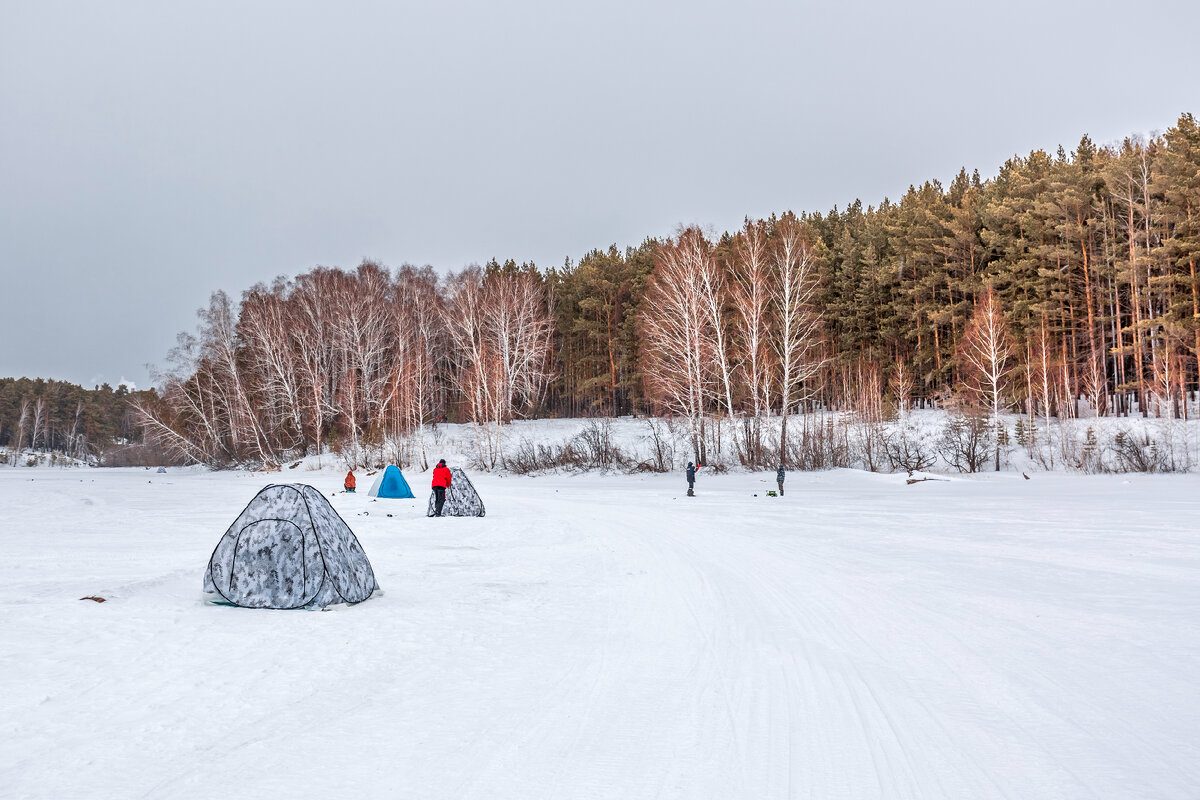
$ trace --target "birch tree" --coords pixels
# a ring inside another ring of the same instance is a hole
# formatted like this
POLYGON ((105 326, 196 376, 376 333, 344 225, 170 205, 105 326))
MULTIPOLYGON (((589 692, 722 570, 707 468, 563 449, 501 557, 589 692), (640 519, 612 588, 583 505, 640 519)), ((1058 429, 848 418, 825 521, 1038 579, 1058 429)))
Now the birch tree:
POLYGON ((334 336, 333 332, 335 311, 327 299, 336 295, 338 278, 335 270, 319 268, 297 278, 290 299, 291 308, 289 330, 292 349, 296 357, 296 369, 302 388, 305 415, 309 421, 309 453, 320 453, 322 435, 329 429, 340 410, 338 403, 340 375, 335 368, 334 336))
POLYGON ((712 338, 710 346, 715 374, 718 379, 716 405, 723 408, 727 419, 733 420, 735 413, 732 387, 736 366, 731 357, 730 336, 729 332, 730 322, 726 311, 731 299, 726 275, 718 266, 710 245, 704 237, 696 230, 689 238, 690 246, 694 248, 694 254, 700 299, 706 319, 706 327, 712 338))
POLYGON ((770 320, 773 273, 770 268, 766 238, 762 225, 747 221, 735 244, 732 262, 732 300, 738 328, 733 339, 742 371, 749 388, 751 420, 744 428, 742 447, 750 464, 759 464, 762 457, 762 419, 771 409, 771 375, 772 369, 770 320))
POLYGON ((31 433, 30 448, 36 450, 40 441, 44 444, 43 429, 46 417, 46 407, 45 398, 38 396, 33 404, 32 422, 31 433))
POLYGON ((690 228, 662 247, 657 255, 656 267, 646 294, 645 309, 641 322, 645 346, 647 380, 651 389, 668 410, 687 418, 694 460, 699 464, 705 461, 703 430, 704 403, 712 377, 712 334, 709 328, 711 320, 704 307, 702 273, 709 248, 700 231, 690 228))
POLYGON ((773 344, 779 377, 780 411, 781 420, 779 442, 780 463, 788 464, 788 419, 794 408, 814 393, 808 382, 820 371, 824 361, 820 348, 820 317, 813 307, 816 279, 814 264, 798 222, 790 217, 786 217, 777 224, 771 258, 773 273, 771 304, 774 313, 775 333, 773 344))
POLYGON ((257 395, 265 424, 277 440, 289 450, 303 446, 305 431, 302 408, 300 379, 297 370, 297 360, 289 330, 293 321, 286 297, 287 285, 281 281, 270 289, 260 286, 249 291, 243 299, 238 325, 239 337, 245 344, 247 366, 253 392, 257 395))
MULTIPOLYGON (((993 288, 989 286, 977 304, 960 346, 960 354, 965 370, 965 385, 985 399, 990 410, 992 422, 998 433, 1000 424, 999 414, 1007 387, 1010 369, 1009 365, 1012 349, 1008 329, 1000 305, 993 288)), ((1000 469, 1000 437, 997 435, 995 451, 995 470, 1000 469)))
POLYGON ((17 436, 15 448, 15 452, 21 453, 25 432, 29 423, 30 411, 30 402, 27 398, 23 398, 20 403, 20 409, 17 427, 17 436))
POLYGON ((439 353, 443 351, 443 332, 439 324, 442 305, 436 276, 430 268, 419 271, 405 273, 401 279, 408 285, 407 324, 412 340, 411 391, 408 409, 408 422, 417 432, 422 469, 428 469, 425 435, 427 426, 434 420, 434 407, 439 405, 437 377, 440 366, 439 353))
POLYGON ((484 298, 482 269, 472 267, 448 278, 446 302, 441 310, 451 356, 450 378, 467 407, 468 417, 476 431, 477 455, 481 465, 494 466, 496 458, 494 435, 491 428, 490 413, 493 389, 491 372, 488 367, 492 356, 484 328, 484 298))

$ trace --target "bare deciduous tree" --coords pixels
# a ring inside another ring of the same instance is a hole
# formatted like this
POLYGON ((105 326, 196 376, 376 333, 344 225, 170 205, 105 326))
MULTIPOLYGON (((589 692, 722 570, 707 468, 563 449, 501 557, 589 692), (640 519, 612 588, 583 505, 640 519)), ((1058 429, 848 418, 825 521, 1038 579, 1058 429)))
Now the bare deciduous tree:
POLYGON ((774 272, 772 306, 775 318, 775 334, 773 342, 779 376, 780 410, 781 419, 779 445, 780 458, 786 460, 788 451, 787 433, 789 414, 814 392, 807 382, 818 374, 824 362, 819 349, 820 318, 812 306, 816 284, 816 276, 812 258, 799 223, 790 217, 786 217, 777 225, 771 261, 774 272))
POLYGON ((766 236, 761 224, 747 222, 735 246, 732 264, 732 299, 738 325, 733 340, 741 367, 749 388, 751 417, 745 423, 742 443, 743 461, 749 465, 761 464, 764 453, 762 440, 763 418, 772 409, 771 392, 772 359, 770 319, 773 273, 769 266, 766 236))
POLYGON ((727 418, 731 420, 735 417, 732 386, 737 367, 731 356, 729 325, 727 309, 731 301, 727 278, 718 265, 711 248, 703 236, 695 238, 696 275, 703 312, 706 318, 706 328, 712 335, 711 348, 714 371, 719 381, 716 385, 717 392, 716 405, 723 408, 727 418))
POLYGON ((907 414, 911 405, 915 382, 911 368, 907 366, 904 359, 897 358, 889 379, 889 388, 896 405, 898 417, 902 427, 906 422, 907 414))
MULTIPOLYGON (((1041 316, 1037 339, 1033 344, 1028 371, 1032 373, 1031 388, 1032 400, 1036 401, 1042 415, 1047 447, 1046 467, 1053 469, 1054 463, 1054 449, 1052 436, 1051 417, 1059 403, 1056 375, 1058 371, 1050 335, 1047 316, 1044 312, 1041 316)), ((1031 447, 1036 446, 1035 437, 1031 435, 1031 447)))
POLYGON ((240 337, 244 342, 253 393, 258 396, 258 406, 271 437, 289 450, 303 448, 305 431, 301 398, 301 385, 297 368, 298 360, 291 344, 289 307, 285 298, 286 284, 280 281, 269 290, 264 287, 254 287, 243 299, 238 326, 240 337))
MULTIPOLYGON (((999 434, 1000 421, 999 416, 1008 382, 1012 348, 1006 322, 999 302, 993 289, 989 286, 977 305, 960 344, 960 354, 964 367, 964 385, 984 399, 990 409, 992 422, 999 434)), ((995 467, 998 472, 1000 466, 1000 444, 998 435, 995 456, 995 467)))
POLYGON ((502 425, 512 420, 521 407, 531 405, 539 398, 548 377, 549 352, 553 327, 548 298, 539 280, 531 273, 497 270, 486 274, 477 267, 450 277, 443 317, 453 359, 451 373, 455 386, 466 400, 470 418, 476 429, 477 453, 480 464, 490 469, 503 459, 502 425))
POLYGON ((30 447, 35 450, 41 442, 45 446, 45 437, 44 428, 46 420, 46 403, 44 397, 38 396, 33 405, 33 410, 30 447))
POLYGON ((703 422, 706 395, 711 384, 713 367, 711 321, 703 302, 703 273, 710 258, 709 245, 700 231, 694 228, 683 231, 660 249, 654 274, 646 296, 642 330, 646 343, 647 377, 651 388, 667 409, 688 419, 693 455, 698 464, 704 462, 703 422))
POLYGON ((27 398, 21 399, 17 430, 17 436, 16 440, 15 451, 19 453, 23 445, 25 433, 29 422, 30 410, 30 402, 27 398))

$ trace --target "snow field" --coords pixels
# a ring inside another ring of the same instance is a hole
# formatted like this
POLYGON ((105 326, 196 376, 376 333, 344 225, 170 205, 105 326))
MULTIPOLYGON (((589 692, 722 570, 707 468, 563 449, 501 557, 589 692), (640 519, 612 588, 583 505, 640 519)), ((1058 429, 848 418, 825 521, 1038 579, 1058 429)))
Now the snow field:
POLYGON ((344 472, 331 468, 269 476, 189 470, 0 470, 0 685, 0 797, 198 798, 286 793, 288 797, 523 798, 1062 798, 1194 798, 1200 782, 1200 543, 1200 493, 1194 476, 985 475, 904 485, 904 476, 841 471, 789 474, 785 498, 765 498, 774 474, 701 475, 692 499, 680 475, 501 477, 470 473, 489 510, 486 519, 424 518, 428 474, 407 472, 416 500, 375 501, 363 494, 331 497, 371 559, 384 596, 331 612, 275 612, 207 606, 199 601, 202 571, 221 534, 260 487, 272 481, 303 481, 331 494, 344 472))

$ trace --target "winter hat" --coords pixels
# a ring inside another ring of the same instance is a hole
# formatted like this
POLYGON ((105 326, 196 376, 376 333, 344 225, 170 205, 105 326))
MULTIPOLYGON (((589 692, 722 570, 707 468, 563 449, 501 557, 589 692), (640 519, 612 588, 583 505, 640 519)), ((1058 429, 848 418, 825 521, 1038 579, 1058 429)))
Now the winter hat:
POLYGON ((439 466, 445 466, 446 462, 445 463, 445 459, 441 459, 440 461, 439 459, 439 466))

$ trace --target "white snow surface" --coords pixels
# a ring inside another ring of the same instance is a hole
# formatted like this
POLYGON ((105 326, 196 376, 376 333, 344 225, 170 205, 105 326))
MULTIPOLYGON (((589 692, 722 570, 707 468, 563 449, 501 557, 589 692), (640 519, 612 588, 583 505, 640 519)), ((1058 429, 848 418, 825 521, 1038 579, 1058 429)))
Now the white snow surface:
POLYGON ((265 483, 300 480, 334 494, 344 472, 330 467, 272 475, 193 470, 0 470, 0 796, 19 798, 832 798, 1195 798, 1200 795, 1200 498, 1196 476, 997 474, 905 484, 903 476, 848 471, 789 474, 785 498, 766 498, 774 473, 699 475, 696 498, 685 497, 681 475, 500 477, 470 472, 488 510, 485 518, 426 519, 427 474, 408 472, 417 500, 374 500, 363 494, 330 497, 369 555, 384 595, 352 607, 324 612, 251 610, 202 604, 199 591, 207 559, 225 529, 265 483))

